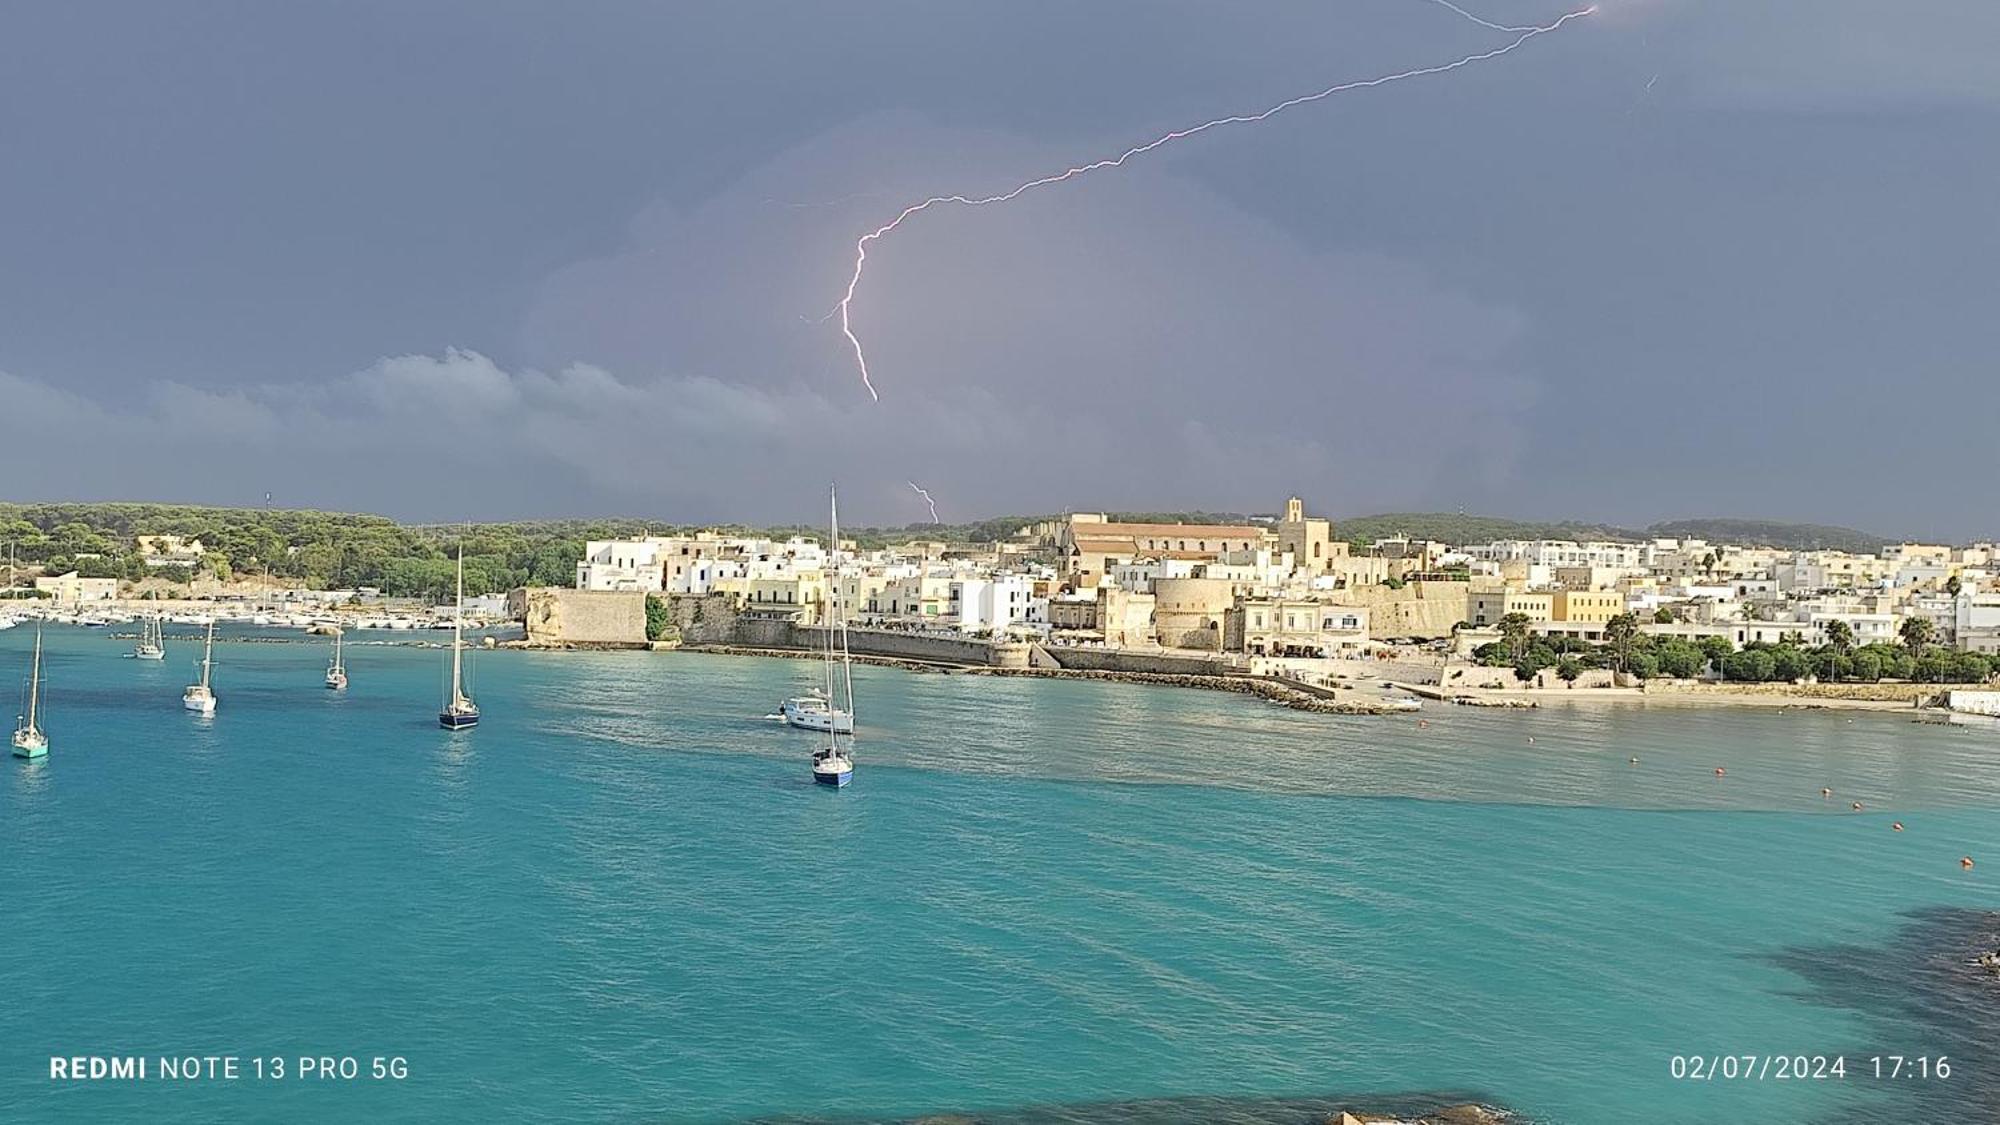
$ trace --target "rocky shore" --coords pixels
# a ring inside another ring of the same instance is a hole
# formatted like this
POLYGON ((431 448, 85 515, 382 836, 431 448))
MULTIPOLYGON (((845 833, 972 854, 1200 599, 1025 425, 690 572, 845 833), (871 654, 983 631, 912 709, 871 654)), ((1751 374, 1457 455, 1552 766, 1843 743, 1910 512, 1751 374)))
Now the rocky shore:
MULTIPOLYGON (((1366 699, 1349 700, 1329 698, 1274 680, 1260 677, 1037 668, 1001 668, 979 665, 954 665, 854 653, 851 657, 854 663, 894 668, 910 672, 1057 679, 1079 679, 1229 692, 1256 696, 1291 709, 1323 714, 1354 715, 1381 715, 1398 713, 1398 709, 1366 699)), ((821 654, 811 650, 767 648, 726 645, 684 645, 677 651, 701 653, 819 660, 821 654)))
POLYGON ((1366 699, 1348 700, 1326 697, 1271 679, 1260 677, 1083 670, 975 668, 965 670, 972 674, 996 676, 1085 679, 1220 691, 1254 695, 1296 710, 1327 714, 1360 715, 1381 715, 1397 713, 1400 709, 1366 699))

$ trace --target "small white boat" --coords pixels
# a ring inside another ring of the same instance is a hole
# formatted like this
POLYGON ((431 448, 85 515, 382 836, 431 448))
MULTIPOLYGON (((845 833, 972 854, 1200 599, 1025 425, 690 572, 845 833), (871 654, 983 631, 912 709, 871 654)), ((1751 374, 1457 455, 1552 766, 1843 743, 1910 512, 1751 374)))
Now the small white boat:
POLYGON ((183 705, 186 710, 206 715, 213 714, 216 709, 217 701, 210 685, 212 662, 212 646, 214 634, 214 624, 211 618, 206 637, 199 681, 184 690, 183 705))
POLYGON ((161 619, 157 616, 141 619, 142 633, 133 653, 134 657, 141 660, 160 661, 164 659, 164 646, 161 619))
POLYGON ((12 751, 15 756, 25 759, 33 759, 47 756, 48 740, 38 725, 39 684, 42 644, 41 630, 37 628, 33 665, 25 715, 12 736, 12 751))
POLYGON ((328 689, 337 691, 345 689, 348 685, 348 677, 342 657, 342 633, 336 629, 334 636, 334 647, 332 660, 325 675, 325 685, 328 689))
MULTIPOLYGON (((854 699, 847 631, 838 593, 838 582, 833 582, 829 593, 825 635, 824 688, 815 696, 824 709, 825 725, 826 744, 814 752, 811 763, 814 784, 838 788, 846 787, 852 779, 853 763, 851 758, 854 699), (844 694, 847 706, 844 710, 837 705, 844 694), (846 747, 841 744, 843 733, 850 739, 846 747)), ((829 573, 837 577, 840 541, 837 514, 837 497, 830 488, 830 532, 828 558, 829 573)), ((787 700, 787 720, 795 725, 789 705, 795 701, 787 700)))
POLYGON ((462 623, 463 601, 463 543, 458 550, 455 610, 450 626, 453 630, 450 688, 449 695, 438 716, 441 727, 451 730, 467 729, 477 725, 481 717, 480 709, 465 690, 463 682, 463 637, 462 623))
POLYGON ((779 713, 787 724, 796 728, 822 732, 831 731, 852 735, 854 728, 852 716, 848 712, 832 707, 823 691, 814 689, 805 695, 786 699, 781 703, 779 713))

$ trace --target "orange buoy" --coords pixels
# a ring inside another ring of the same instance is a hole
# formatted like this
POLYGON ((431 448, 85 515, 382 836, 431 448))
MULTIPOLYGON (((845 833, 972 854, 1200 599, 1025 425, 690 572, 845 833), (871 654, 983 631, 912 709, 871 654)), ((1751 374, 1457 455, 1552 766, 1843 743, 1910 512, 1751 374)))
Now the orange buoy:
POLYGON ((1891 826, 1892 831, 1900 832, 1904 830, 1904 825, 1900 822, 1893 822, 1891 826))
POLYGON ((1971 857, 1967 856, 1961 858, 1960 862, 1961 868, 1969 870, 1974 867, 1974 862, 1971 857))

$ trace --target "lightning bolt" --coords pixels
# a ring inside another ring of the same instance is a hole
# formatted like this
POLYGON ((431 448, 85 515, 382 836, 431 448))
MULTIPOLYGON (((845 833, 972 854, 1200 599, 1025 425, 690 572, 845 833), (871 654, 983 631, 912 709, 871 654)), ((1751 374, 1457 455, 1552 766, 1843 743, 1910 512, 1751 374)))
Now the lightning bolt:
POLYGON ((933 523, 937 525, 941 523, 935 503, 929 492, 912 481, 906 481, 912 489, 916 491, 928 505, 933 523))
POLYGON ((1508 33, 1526 33, 1537 29, 1532 26, 1511 26, 1499 24, 1480 17, 1448 0, 1432 0, 1432 2, 1452 11, 1464 18, 1480 26, 1493 30, 1508 33))
MULTIPOLYGON (((1446 63, 1411 69, 1367 79, 1350 81, 1282 101, 1258 112, 1216 118, 1196 125, 1171 131, 1118 154, 1024 182, 1005 192, 977 197, 960 194, 933 196, 905 207, 894 219, 863 235, 856 241, 854 267, 846 289, 836 308, 842 333, 851 346, 863 384, 875 402, 880 398, 872 380, 865 350, 851 323, 852 305, 865 271, 870 245, 898 229, 907 219, 940 205, 984 206, 1008 202, 1036 189, 1057 184, 1100 170, 1114 168, 1169 144, 1227 126, 1258 123, 1294 107, 1326 99, 1345 92, 1376 87, 1405 80, 1446 73, 1506 55, 1539 36, 1555 32, 1572 21, 1597 13, 1598 5, 1594 4, 1565 14, 1552 22, 1519 30, 1515 38, 1503 46, 1468 55, 1446 63)), ((1476 22, 1502 30, 1515 31, 1480 19, 1444 0, 1434 0, 1476 22)))

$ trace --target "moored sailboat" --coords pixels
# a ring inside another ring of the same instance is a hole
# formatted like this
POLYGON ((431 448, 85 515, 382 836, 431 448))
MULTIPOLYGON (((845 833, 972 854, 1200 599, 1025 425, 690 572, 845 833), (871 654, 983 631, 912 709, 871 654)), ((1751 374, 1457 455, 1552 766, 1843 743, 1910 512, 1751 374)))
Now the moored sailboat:
POLYGON ((42 758, 47 754, 48 741, 38 724, 38 709, 42 640, 41 629, 38 623, 26 712, 12 736, 12 751, 15 756, 26 759, 42 758))
POLYGON ((848 785, 852 777, 853 688, 846 625, 840 602, 838 576, 839 538, 836 495, 830 487, 830 540, 828 558, 829 587, 826 602, 823 697, 828 721, 825 727, 826 745, 815 751, 811 760, 814 783, 840 788, 848 785), (841 740, 843 732, 849 738, 844 749, 841 740), (845 732, 839 720, 843 716, 846 720, 845 732), (846 707, 840 707, 844 695, 846 707))
POLYGON ((164 643, 161 619, 157 614, 141 619, 141 636, 135 647, 133 655, 136 659, 158 661, 164 659, 164 643))
POLYGON ((348 685, 348 675, 343 663, 342 650, 343 631, 336 627, 334 634, 334 645, 332 659, 325 676, 325 686, 331 690, 344 690, 348 685))
POLYGON ((185 709, 202 714, 213 714, 217 705, 217 700, 211 688, 212 650, 215 626, 212 618, 209 623, 204 645, 204 654, 200 664, 200 677, 197 683, 189 686, 184 690, 183 703, 185 709))
POLYGON ((476 726, 480 719, 480 710, 463 687, 463 650, 462 627, 463 601, 463 543, 458 549, 455 608, 452 625, 453 633, 450 688, 446 703, 439 713, 439 722, 442 727, 455 730, 476 726))

